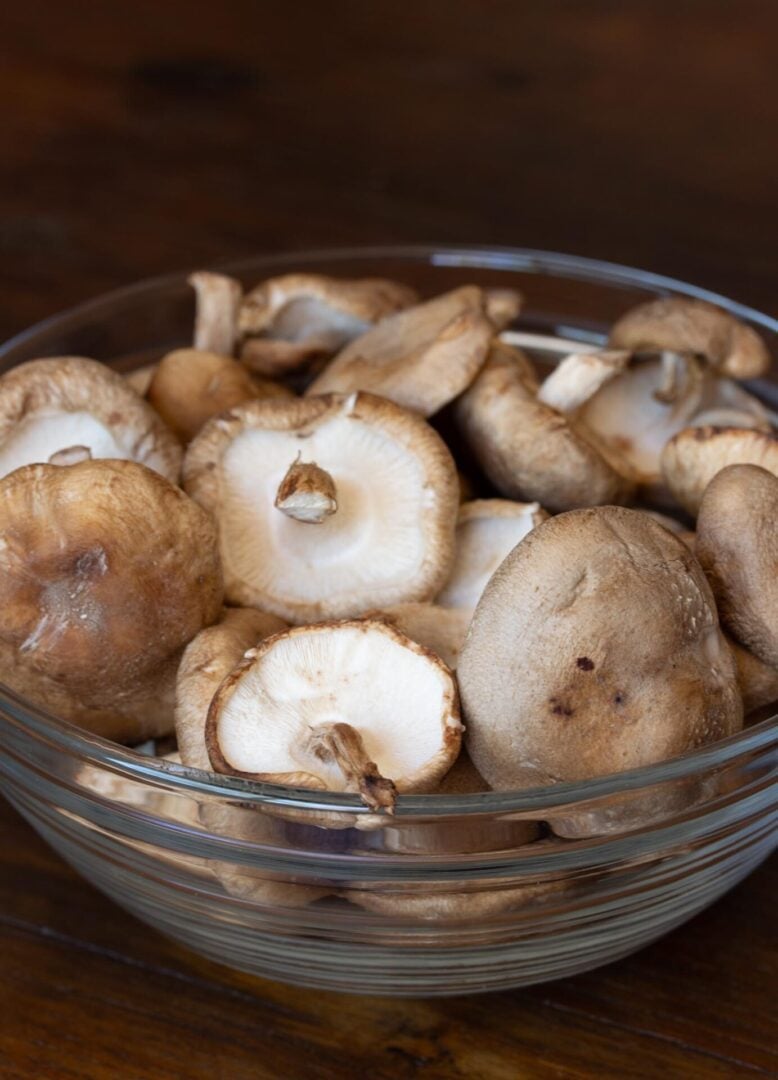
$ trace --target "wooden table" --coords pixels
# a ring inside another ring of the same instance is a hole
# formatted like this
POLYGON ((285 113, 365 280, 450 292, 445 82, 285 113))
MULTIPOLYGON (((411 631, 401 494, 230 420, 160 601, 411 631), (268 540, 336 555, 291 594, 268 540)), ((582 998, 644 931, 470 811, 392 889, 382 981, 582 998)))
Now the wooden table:
MULTIPOLYGON (((667 272, 775 311, 778 94, 778 7, 767 0, 642 2, 459 3, 340 0, 339 4, 117 0, 109 4, 24 0, 0 16, 3 155, 0 173, 3 212, 0 332, 5 336, 77 300, 144 276, 272 249, 377 242, 436 240, 530 245, 593 255, 667 272)), ((445 1001, 359 999, 291 989, 234 974, 187 954, 122 913, 67 869, 6 806, 0 802, 0 1077, 63 1080, 90 1078, 310 1078, 723 1077, 776 1072, 774 865, 763 867, 724 900, 667 939, 605 970, 529 990, 445 1001)))

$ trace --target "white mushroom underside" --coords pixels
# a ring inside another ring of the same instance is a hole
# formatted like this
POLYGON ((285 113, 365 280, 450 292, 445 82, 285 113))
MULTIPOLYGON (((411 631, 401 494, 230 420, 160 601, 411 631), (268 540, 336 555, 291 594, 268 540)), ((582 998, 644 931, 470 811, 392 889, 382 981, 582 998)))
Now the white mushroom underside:
POLYGON ((40 410, 17 425, 10 436, 0 447, 0 476, 5 476, 16 469, 29 464, 47 463, 53 454, 73 446, 89 447, 93 459, 125 459, 136 460, 159 472, 164 472, 155 454, 141 456, 133 455, 130 448, 122 445, 116 434, 88 412, 44 411, 40 410))
POLYGON ((285 305, 274 318, 270 334, 272 338, 281 339, 292 342, 299 342, 313 339, 325 341, 330 348, 334 349, 369 330, 370 324, 347 313, 339 311, 317 298, 306 297, 292 300, 285 305))
POLYGON ((255 429, 245 431, 233 441, 222 460, 224 505, 221 521, 223 558, 232 575, 268 595, 289 602, 308 603, 353 595, 375 605, 420 571, 426 554, 422 521, 436 494, 425 486, 420 462, 377 429, 345 416, 299 439, 289 433, 255 429), (287 516, 273 506, 278 488, 299 453, 301 462, 314 462, 332 475, 337 491, 337 512, 319 524, 303 523, 287 516))
POLYGON ((445 693, 450 689, 445 670, 386 635, 365 632, 357 627, 343 627, 280 639, 240 680, 224 706, 218 724, 218 742, 224 758, 235 769, 248 773, 274 774, 304 771, 320 778, 329 790, 345 790, 347 781, 335 763, 325 763, 305 748, 309 734, 320 724, 347 722, 360 733, 368 755, 382 774, 402 786, 402 780, 419 771, 442 750, 444 738, 443 718, 449 706, 445 693))
POLYGON ((510 552, 534 528, 533 513, 539 511, 539 504, 528 504, 526 513, 520 516, 471 518, 458 524, 456 536, 456 557, 454 569, 447 585, 435 601, 441 606, 474 609, 492 575, 510 552))

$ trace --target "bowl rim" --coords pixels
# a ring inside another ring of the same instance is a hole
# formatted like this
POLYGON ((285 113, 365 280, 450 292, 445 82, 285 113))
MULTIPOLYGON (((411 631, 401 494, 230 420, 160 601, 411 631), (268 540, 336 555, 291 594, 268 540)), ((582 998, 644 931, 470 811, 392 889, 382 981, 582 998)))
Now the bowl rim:
MULTIPOLYGON (((778 334, 778 319, 714 292, 668 276, 592 258, 530 248, 460 244, 414 244, 287 251, 210 263, 212 269, 238 275, 258 268, 267 271, 288 269, 301 261, 327 264, 363 260, 389 259, 425 262, 432 266, 529 272, 616 286, 646 288, 662 295, 682 295, 714 303, 774 334, 778 334)), ((225 801, 362 815, 371 813, 358 796, 255 782, 199 770, 145 754, 90 733, 39 708, 0 684, 0 722, 11 722, 89 765, 105 768, 128 780, 225 801)), ((778 713, 727 738, 669 760, 584 781, 571 781, 517 791, 454 795, 400 795, 396 816, 425 816, 483 814, 535 813, 637 792, 646 787, 687 780, 778 743, 778 713)), ((107 292, 48 317, 19 332, 0 345, 0 360, 45 333, 98 316, 117 304, 185 285, 190 270, 153 277, 107 292)))

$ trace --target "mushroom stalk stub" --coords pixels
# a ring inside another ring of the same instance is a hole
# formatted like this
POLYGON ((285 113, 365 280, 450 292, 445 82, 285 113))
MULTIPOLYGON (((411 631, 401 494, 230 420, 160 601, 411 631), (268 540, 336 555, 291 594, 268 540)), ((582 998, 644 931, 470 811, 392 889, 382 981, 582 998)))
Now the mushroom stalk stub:
POLYGON ((381 776, 375 763, 369 759, 362 737, 351 725, 341 722, 319 724, 311 730, 307 747, 324 763, 334 762, 341 770, 347 782, 347 790, 357 791, 369 807, 376 810, 383 809, 393 814, 398 790, 393 782, 381 776))
POLYGON ((335 513, 338 507, 335 483, 331 475, 313 462, 307 463, 297 460, 290 467, 279 486, 274 503, 276 507, 289 517, 304 523, 320 524, 328 517, 335 513))
POLYGON ((280 633, 253 648, 218 688, 208 712, 205 743, 215 771, 263 781, 360 794, 368 807, 392 812, 397 792, 433 790, 458 756, 462 737, 454 675, 439 658, 382 622, 365 620, 317 624, 280 633))

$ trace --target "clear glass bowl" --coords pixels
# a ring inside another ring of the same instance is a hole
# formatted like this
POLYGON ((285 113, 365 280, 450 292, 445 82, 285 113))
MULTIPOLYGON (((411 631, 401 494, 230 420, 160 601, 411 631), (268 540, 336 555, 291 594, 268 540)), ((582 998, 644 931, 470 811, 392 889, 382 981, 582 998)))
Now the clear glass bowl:
MULTIPOLYGON (((778 727, 775 717, 684 758, 603 779, 517 793, 400 797, 396 819, 377 821, 351 796, 288 789, 213 776, 137 753, 78 731, 8 692, 0 695, 0 777, 5 794, 44 838, 91 882, 140 919, 212 959, 259 975, 302 985, 374 994, 445 995, 514 987, 570 975, 622 957, 686 921, 746 876, 775 846, 778 727)), ((290 269, 397 277, 431 294, 465 282, 518 286, 528 298, 521 328, 588 341, 600 341, 608 324, 633 303, 661 294, 708 297, 759 327, 775 351, 778 323, 752 310, 679 282, 609 264, 535 251, 426 248, 297 253, 255 259, 227 267, 248 283, 290 269)), ((105 296, 30 329, 0 350, 4 367, 38 356, 82 353, 128 371, 189 340, 194 305, 183 275, 151 281, 105 296)), ((775 389, 767 380, 755 389, 774 403, 775 389)))

